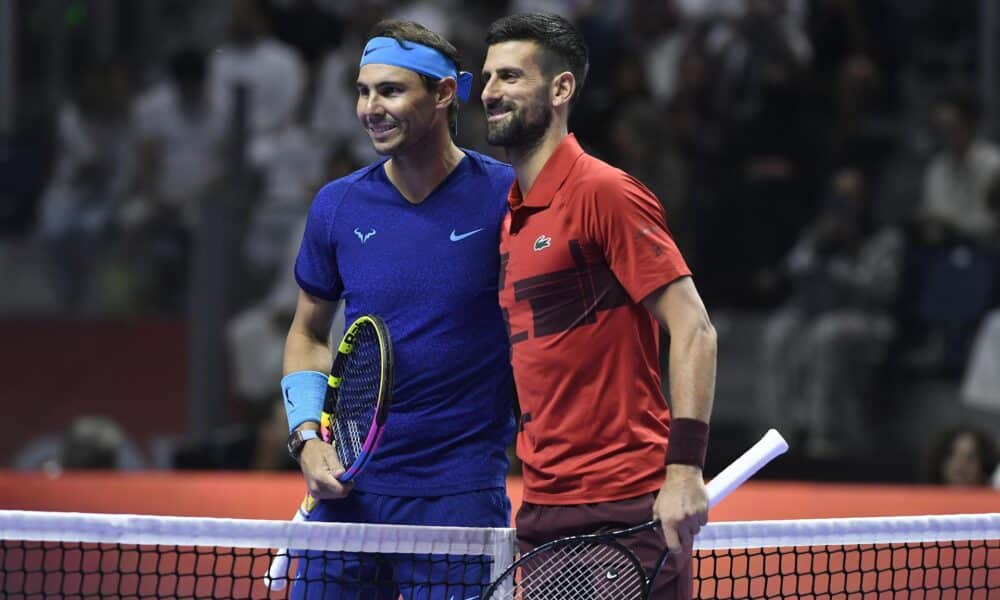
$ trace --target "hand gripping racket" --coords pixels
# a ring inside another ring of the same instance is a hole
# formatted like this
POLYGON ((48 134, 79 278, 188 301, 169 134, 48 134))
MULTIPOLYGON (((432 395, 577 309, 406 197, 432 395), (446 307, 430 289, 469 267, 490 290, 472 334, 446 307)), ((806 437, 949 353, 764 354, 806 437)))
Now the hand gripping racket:
MULTIPOLYGON (((659 527, 659 522, 654 520, 630 528, 603 534, 582 535, 563 538, 542 545, 522 556, 491 584, 483 596, 484 600, 573 600, 587 598, 606 600, 645 600, 651 591, 654 578, 668 556, 664 551, 653 574, 647 575, 636 555, 620 541, 641 531, 659 527)), ((753 475, 774 458, 789 449, 787 443, 776 430, 771 429, 758 442, 707 484, 709 509, 753 475)))
MULTIPOLYGON (((345 483, 354 479, 363 471, 378 446, 383 433, 390 405, 393 382, 393 353, 388 329, 382 319, 373 315, 365 315, 358 318, 346 331, 334 357, 321 416, 321 431, 324 441, 332 444, 345 471, 337 480, 345 483)), ((289 551, 281 548, 272 560, 264 581, 271 590, 284 589, 288 574, 289 551)), ((308 493, 293 517, 293 521, 304 521, 318 502, 308 493)))

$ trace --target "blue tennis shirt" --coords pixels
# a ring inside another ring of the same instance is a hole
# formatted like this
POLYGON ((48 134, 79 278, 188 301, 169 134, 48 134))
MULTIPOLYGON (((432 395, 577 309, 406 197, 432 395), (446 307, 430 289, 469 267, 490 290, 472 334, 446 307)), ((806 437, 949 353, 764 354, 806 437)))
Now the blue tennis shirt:
POLYGON ((401 496, 434 496, 504 486, 508 463, 505 449, 513 437, 512 384, 508 337, 498 302, 499 230, 507 209, 506 196, 515 174, 507 164, 465 149, 465 158, 420 205, 411 205, 388 180, 381 160, 324 186, 313 201, 295 268, 296 281, 305 292, 328 301, 345 300, 347 324, 363 314, 377 314, 388 324, 395 356, 393 401, 382 442, 364 472, 355 480, 358 491, 401 496))

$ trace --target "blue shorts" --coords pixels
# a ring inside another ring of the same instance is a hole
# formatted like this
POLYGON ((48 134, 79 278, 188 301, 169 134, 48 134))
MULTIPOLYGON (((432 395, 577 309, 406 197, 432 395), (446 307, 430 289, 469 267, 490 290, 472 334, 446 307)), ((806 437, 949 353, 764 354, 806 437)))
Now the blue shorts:
MULTIPOLYGON (((491 562, 480 556, 369 554, 339 552, 327 553, 316 551, 301 555, 290 597, 295 600, 312 599, 356 598, 367 600, 397 600, 401 596, 406 600, 465 600, 478 598, 490 579, 491 562)), ((407 497, 389 496, 355 491, 342 500, 324 501, 316 506, 309 517, 309 521, 471 527, 509 527, 511 506, 505 490, 496 488, 436 497, 407 497)))

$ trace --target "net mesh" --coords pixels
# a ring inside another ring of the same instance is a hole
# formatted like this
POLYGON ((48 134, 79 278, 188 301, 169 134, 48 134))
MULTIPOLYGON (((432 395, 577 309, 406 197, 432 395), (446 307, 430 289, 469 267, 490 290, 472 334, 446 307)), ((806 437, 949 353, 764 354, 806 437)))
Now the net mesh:
POLYGON ((965 599, 990 600, 1000 597, 1000 514, 894 517, 709 524, 701 533, 695 547, 700 548, 695 566, 695 596, 702 598, 737 599, 750 598, 856 599, 965 599))
POLYGON ((0 511, 0 597, 5 598, 340 598, 472 598, 513 559, 514 535, 511 529, 427 527, 252 520, 0 511), (265 577, 279 546, 295 549, 286 576, 269 587, 265 577))
MULTIPOLYGON (((165 517, 0 511, 0 596, 6 598, 282 598, 287 597, 474 598, 513 561, 513 530, 165 517), (288 585, 279 591, 269 590, 263 578, 277 547, 297 548, 288 585), (307 577, 297 567, 307 561, 318 567, 307 577)), ((695 595, 700 598, 804 598, 809 599, 880 598, 1000 599, 1000 514, 714 523, 704 527, 696 542, 695 595)))

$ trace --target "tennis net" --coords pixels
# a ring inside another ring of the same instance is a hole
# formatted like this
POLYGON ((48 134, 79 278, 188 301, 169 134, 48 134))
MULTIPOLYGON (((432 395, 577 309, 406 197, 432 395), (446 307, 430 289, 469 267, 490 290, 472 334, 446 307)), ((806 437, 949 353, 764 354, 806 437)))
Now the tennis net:
MULTIPOLYGON (((458 600, 473 598, 513 560, 515 534, 512 530, 147 516, 0 511, 0 596, 7 598, 267 598, 308 597, 451 598, 458 600), (296 549, 282 590, 269 590, 264 578, 279 547, 296 549)), ((926 598, 988 600, 1000 597, 1000 514, 710 523, 696 540, 695 595, 700 598, 802 598, 811 599, 926 598)))
POLYGON ((8 599, 67 598, 372 598, 473 598, 513 560, 515 537, 512 529, 431 527, 204 518, 13 511, 0 511, 0 597, 8 599), (292 548, 288 572, 268 586, 266 577, 279 548, 292 548))
POLYGON ((702 529, 696 542, 695 595, 700 598, 734 599, 755 598, 850 599, 931 599, 992 600, 1000 598, 1000 514, 960 515, 713 523, 702 529))

